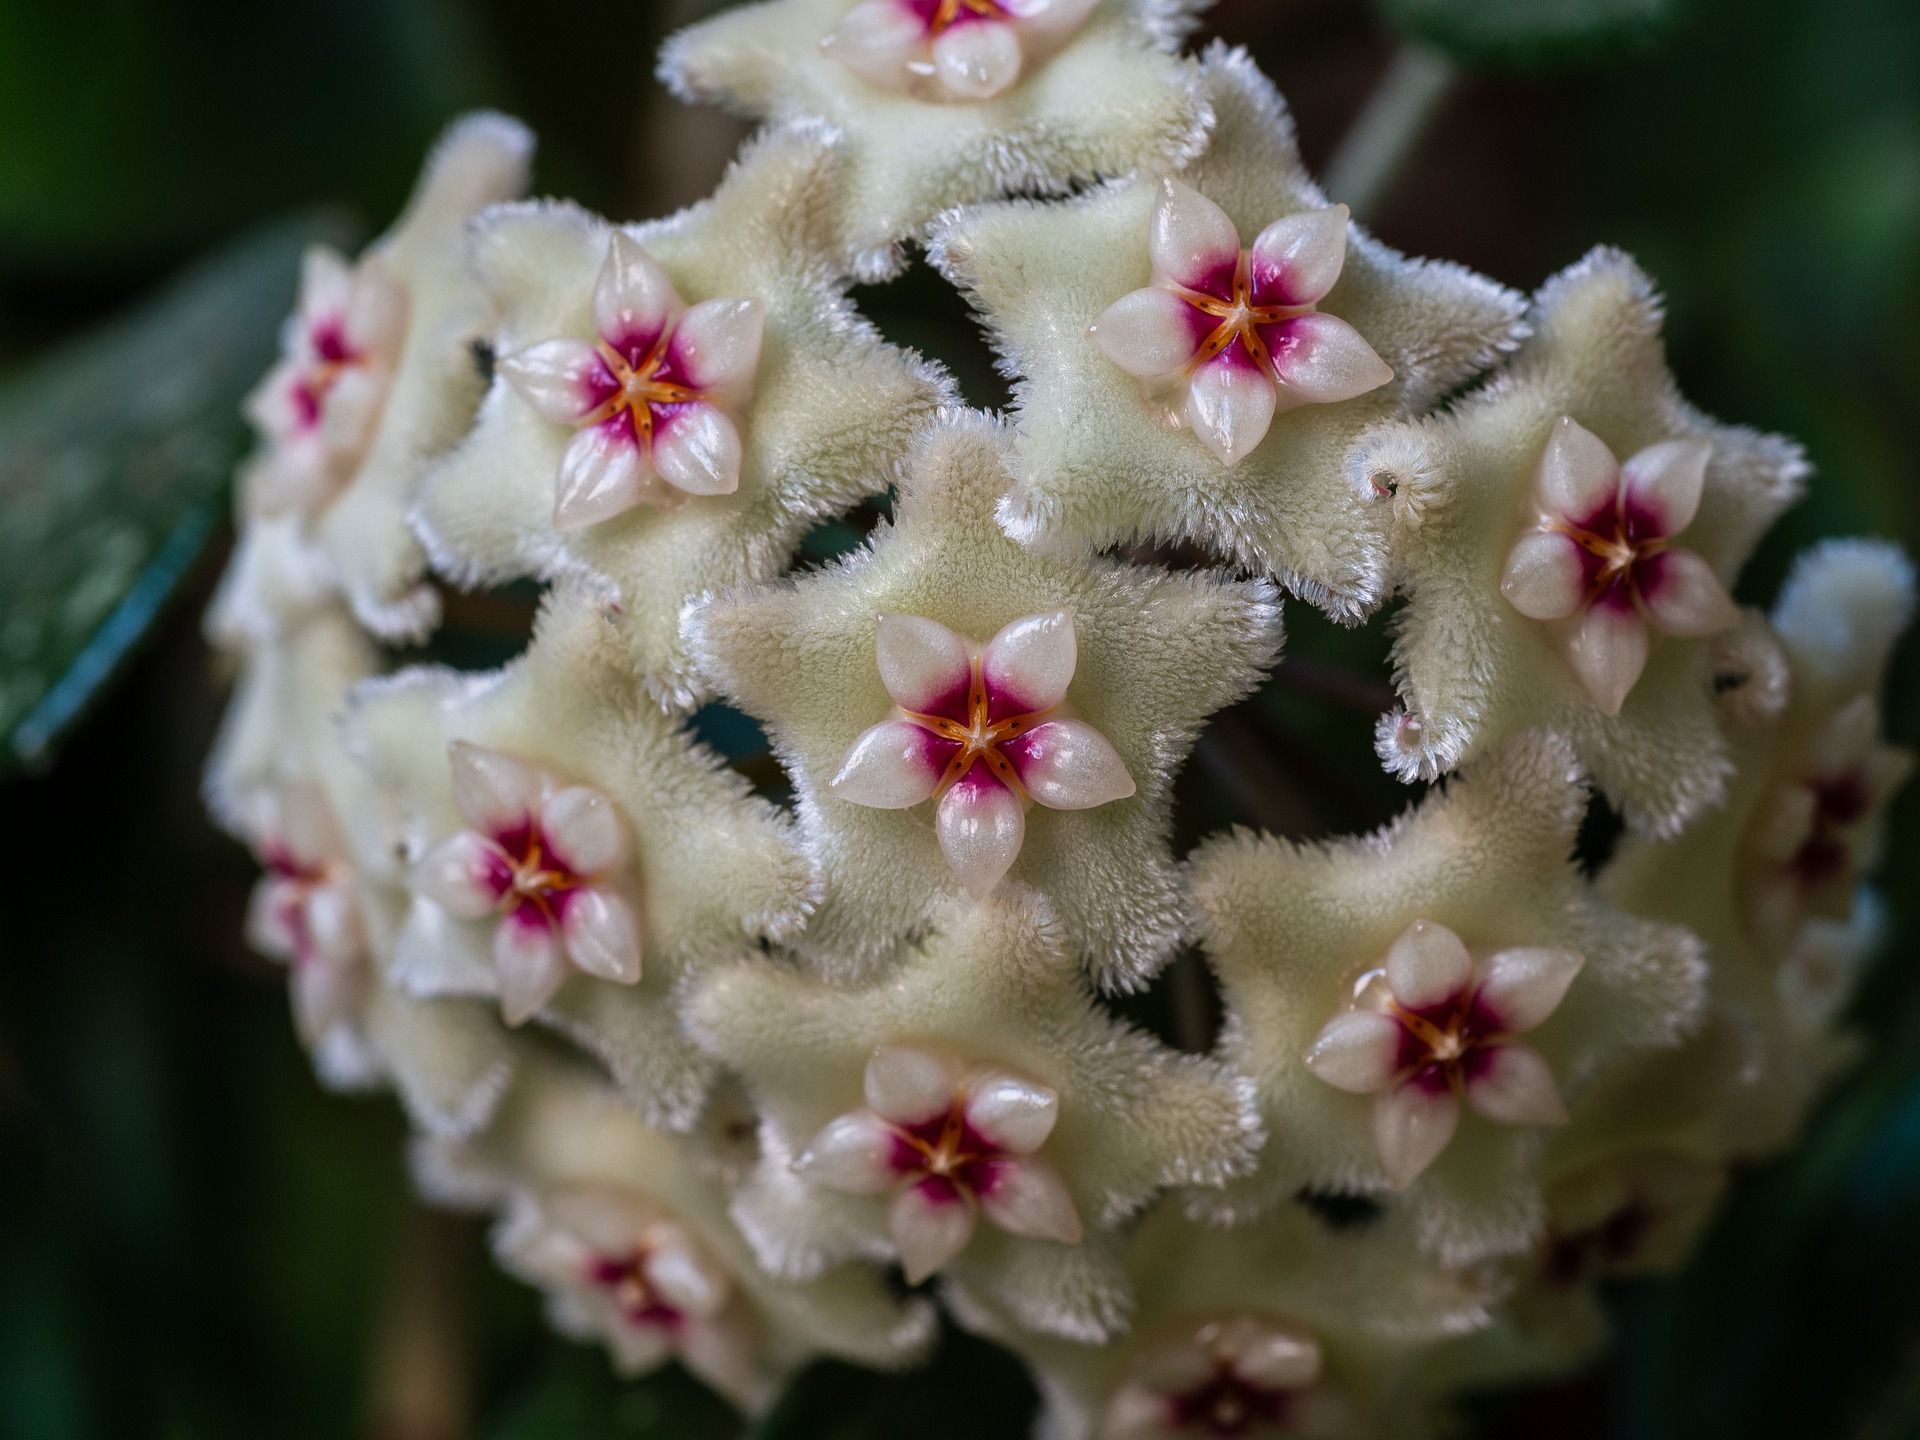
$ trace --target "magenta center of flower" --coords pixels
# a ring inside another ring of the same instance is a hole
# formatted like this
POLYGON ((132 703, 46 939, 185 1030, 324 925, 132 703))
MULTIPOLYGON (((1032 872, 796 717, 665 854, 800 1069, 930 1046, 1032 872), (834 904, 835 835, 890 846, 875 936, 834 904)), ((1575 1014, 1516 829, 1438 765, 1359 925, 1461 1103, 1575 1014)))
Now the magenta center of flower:
POLYGON ((888 1163, 906 1180, 917 1182, 930 1198, 950 1200, 973 1196, 991 1187, 996 1163, 1002 1159, 1002 1152, 967 1122, 962 1101, 956 1100, 946 1113, 911 1125, 891 1124, 895 1147, 888 1163))
POLYGON ((598 1257, 590 1264, 589 1279, 596 1285, 608 1291, 612 1301, 627 1322, 636 1326, 651 1326, 671 1330, 679 1328, 683 1318, 679 1310, 662 1299, 644 1275, 649 1252, 641 1247, 625 1257, 598 1257))
POLYGON ((300 428, 309 430, 318 426, 326 398, 346 370, 364 362, 365 355, 347 340, 342 322, 337 318, 329 318, 312 325, 307 338, 314 358, 305 365, 290 392, 300 428))
POLYGON ((984 763, 992 775, 1021 797, 1026 795, 1015 764, 1002 747, 1029 732, 1052 714, 1054 709, 1028 710, 1016 697, 998 691, 987 683, 979 657, 972 661, 967 690, 963 699, 957 692, 938 710, 930 712, 901 711, 907 719, 928 730, 941 741, 953 747, 934 793, 941 796, 970 772, 976 763, 984 763))
POLYGON ((263 858, 265 867, 277 882, 275 913, 291 942, 291 963, 297 969, 313 963, 318 955, 307 909, 314 892, 335 878, 336 866, 327 862, 306 863, 299 860, 284 845, 274 844, 267 847, 263 858))
POLYGON ((1788 867, 1804 888, 1812 889, 1850 874, 1854 849, 1847 831, 1864 819, 1871 807, 1872 797, 1864 775, 1857 768, 1838 776, 1817 779, 1809 783, 1815 802, 1811 831, 1790 860, 1788 867))
POLYGON ((1568 1288, 1608 1267, 1631 1263, 1640 1253, 1659 1218, 1652 1206, 1636 1195, 1601 1222, 1582 1231, 1550 1235, 1543 1264, 1544 1277, 1552 1284, 1568 1288))
POLYGON ((669 355, 671 328, 666 328, 648 347, 612 344, 603 339, 596 347, 600 368, 589 380, 594 406, 577 422, 581 428, 610 423, 644 449, 649 446, 660 418, 658 410, 689 404, 704 399, 704 393, 681 378, 669 355))
POLYGON ((1005 21, 1011 18, 1008 11, 994 0, 907 0, 908 6, 921 21, 930 35, 936 37, 958 24, 982 20, 1005 21))
POLYGON ((1448 1089, 1457 1095, 1463 1094, 1466 1082, 1481 1073, 1490 1061, 1492 1048, 1509 1038, 1502 1020, 1478 1001, 1478 986, 1468 986, 1455 997, 1421 1009, 1410 1009, 1389 997, 1385 1010, 1400 1024, 1401 1032, 1396 1067, 1400 1080, 1433 1093, 1448 1089))
POLYGON ((1252 1381, 1240 1374, 1231 1362, 1222 1360, 1208 1379, 1191 1389, 1169 1397, 1169 1414, 1176 1428, 1224 1439, 1247 1436, 1262 1428, 1285 1425, 1291 1397, 1289 1392, 1252 1381))
POLYGON ((506 864, 493 878, 501 908, 515 919, 558 927, 570 893, 589 882, 556 856, 537 824, 529 824, 519 829, 493 838, 505 856, 506 864))
POLYGON ((1222 355, 1251 364, 1277 380, 1274 352, 1290 343, 1284 331, 1273 333, 1271 328, 1314 310, 1315 306, 1261 303, 1250 252, 1242 250, 1231 275, 1222 264, 1219 272, 1206 278, 1199 289, 1177 284, 1171 288, 1197 312, 1196 321, 1206 329, 1184 371, 1189 375, 1199 366, 1222 355))
POLYGON ((1615 496, 1579 522, 1550 516, 1547 527, 1570 538, 1580 550, 1585 605, 1608 605, 1624 609, 1643 603, 1646 592, 1657 583, 1669 540, 1656 518, 1644 507, 1633 503, 1623 485, 1615 496))

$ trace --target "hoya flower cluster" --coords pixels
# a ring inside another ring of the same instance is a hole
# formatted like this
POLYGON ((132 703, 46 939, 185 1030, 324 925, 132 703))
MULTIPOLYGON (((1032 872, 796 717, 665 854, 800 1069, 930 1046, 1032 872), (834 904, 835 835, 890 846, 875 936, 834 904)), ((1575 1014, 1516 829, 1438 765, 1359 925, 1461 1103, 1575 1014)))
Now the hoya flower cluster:
POLYGON ((1839 1017, 1876 929, 1866 874, 1909 757, 1880 738, 1879 689, 1914 596, 1906 559, 1873 541, 1832 542, 1803 557, 1770 616, 1733 600, 1742 565, 1807 472, 1792 443, 1708 419, 1676 392, 1651 283, 1623 254, 1599 249, 1526 299, 1459 267, 1395 254, 1305 175, 1282 101, 1240 52, 1180 53, 1187 8, 1170 0, 767 0, 693 27, 666 47, 668 81, 769 120, 710 198, 671 218, 626 224, 523 195, 532 141, 500 116, 455 125, 395 229, 356 259, 315 252, 277 365, 248 407, 260 440, 241 477, 239 546, 208 623, 241 679, 208 776, 210 804, 264 864, 249 933, 289 969, 299 1029, 330 1084, 393 1087, 410 1112, 425 1193, 496 1214, 500 1263, 545 1291, 554 1323, 637 1375, 674 1359, 749 1412, 817 1356, 902 1367, 926 1353, 938 1308, 1029 1362, 1055 1438, 1425 1434, 1453 1391, 1568 1368, 1599 1344, 1598 1277, 1676 1264, 1710 1213, 1729 1165, 1783 1146, 1852 1047, 1839 1017), (1405 780, 1441 780, 1380 832, 1313 843, 1239 830, 1172 853, 1173 781, 1212 714, 1252 693, 1279 661, 1284 596, 1354 624, 1399 601, 1381 761, 1405 780), (1009 415, 966 410, 941 366, 888 344, 849 299, 852 283, 896 270, 912 242, 966 292, 1016 387, 1009 415), (397 661, 435 625, 447 587, 542 586, 525 653, 486 674, 397 661), (1105 1002, 1156 984, 1189 946, 1218 982, 1225 1025, 1204 1054, 1175 1048, 1105 1002), (721 701, 755 718, 784 768, 791 801, 771 804, 695 739, 694 712, 721 701), (884 492, 892 513, 853 554, 789 574, 802 535, 884 492), (1576 832, 1603 805, 1628 831, 1598 874, 1575 864, 1576 832))

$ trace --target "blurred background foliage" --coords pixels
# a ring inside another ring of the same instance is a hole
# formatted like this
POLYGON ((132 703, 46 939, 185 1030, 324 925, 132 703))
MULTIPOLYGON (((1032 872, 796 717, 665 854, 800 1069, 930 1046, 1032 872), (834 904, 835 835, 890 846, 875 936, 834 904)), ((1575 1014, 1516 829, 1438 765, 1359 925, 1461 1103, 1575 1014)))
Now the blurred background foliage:
MULTIPOLYGON (((0 784, 0 873, 10 876, 0 941, 0 1435, 27 1440, 379 1437, 383 1440, 690 1440, 739 1432, 726 1410, 678 1371, 633 1386, 542 1327, 535 1297, 491 1268, 476 1224, 419 1210, 407 1196, 395 1106, 322 1093, 294 1044, 279 975, 238 940, 251 863, 201 817, 196 779, 223 697, 195 626, 223 553, 219 481, 243 440, 231 403, 266 354, 292 282, 271 248, 340 218, 276 219, 322 201, 371 232, 395 211, 434 132, 459 108, 488 103, 521 115, 541 134, 538 185, 622 217, 659 213, 705 193, 743 130, 732 120, 674 106, 649 78, 657 41, 711 0, 99 0, 86 7, 0 0, 0 699, 31 669, 40 688, 0 716, 8 758, 38 762, 0 784), (22 716, 41 713, 43 741, 101 692, 58 756, 21 743, 22 716), (42 702, 77 654, 92 664, 50 720, 42 702), (230 316, 186 322, 192 294, 228 296, 230 316), (147 299, 216 250, 218 276, 147 299), (33 536, 119 536, 43 554, 33 536), (171 412, 150 399, 164 379, 186 394, 171 412)), ((1219 0, 1206 28, 1249 47, 1294 103, 1308 160, 1322 169, 1408 39, 1443 55, 1454 74, 1421 141, 1370 217, 1387 240, 1530 287, 1598 241, 1631 249, 1663 282, 1681 384, 1708 411, 1805 440, 1821 474, 1749 569, 1745 598, 1767 600, 1795 550, 1821 535, 1865 531, 1920 540, 1920 6, 1897 0, 1219 0)), ((1490 1437, 1890 1437, 1920 1434, 1920 898, 1903 882, 1920 860, 1920 804, 1907 797, 1883 872, 1894 925, 1855 1012, 1876 1043, 1792 1157, 1742 1176, 1724 1219, 1684 1275, 1616 1291, 1621 1340, 1606 1361, 1552 1386, 1474 1401, 1473 1433, 1490 1437)), ((1215 726, 1182 785, 1181 840, 1239 819, 1307 835, 1374 824, 1406 798, 1370 761, 1367 720, 1380 695, 1381 624, 1344 633, 1293 607, 1290 659, 1266 690, 1215 726)), ((809 1371, 757 1434, 789 1440, 1020 1436, 1034 1400, 1016 1365, 990 1346, 952 1336, 925 1372, 886 1378, 831 1364, 809 1371)), ((860 298, 894 337, 948 359, 981 404, 1005 395, 961 306, 921 271, 860 298)), ((499 654, 513 605, 455 605, 443 651, 499 654)), ((1920 740, 1920 676, 1909 644, 1895 669, 1890 726, 1904 744, 1920 740)), ((846 527, 816 536, 816 555, 852 542, 846 527)))

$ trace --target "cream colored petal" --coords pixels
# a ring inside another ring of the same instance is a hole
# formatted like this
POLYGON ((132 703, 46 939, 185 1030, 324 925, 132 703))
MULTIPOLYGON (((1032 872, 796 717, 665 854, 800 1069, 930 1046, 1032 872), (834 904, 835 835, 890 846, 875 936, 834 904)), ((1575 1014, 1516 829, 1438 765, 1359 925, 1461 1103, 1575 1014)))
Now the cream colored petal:
POLYGON ((1522 614, 1537 620, 1562 619, 1573 614, 1584 598, 1585 582, 1580 546, 1568 536, 1560 532, 1533 530, 1522 535, 1508 554, 1500 586, 1503 596, 1522 614))
POLYGON ((544 1007, 568 977, 568 968, 558 936, 544 923, 505 916, 495 925, 492 952, 499 982, 502 1015, 508 1025, 518 1027, 544 1007))
POLYGON ((668 362, 686 382, 720 402, 738 404, 750 394, 762 351, 766 306, 758 299, 722 299, 699 302, 686 310, 675 325, 667 350, 668 362))
POLYGON ((882 612, 876 620, 876 657, 882 682, 893 701, 904 709, 928 713, 937 712, 956 719, 964 718, 966 695, 971 675, 971 661, 966 641, 942 624, 925 617, 882 612))
POLYGON ((1169 288, 1150 286, 1128 292, 1102 312, 1088 328, 1087 338, 1120 368, 1138 377, 1155 377, 1175 374, 1186 366, 1213 323, 1199 310, 1169 288))
POLYGON ((1465 1087, 1467 1101, 1478 1114, 1495 1122, 1512 1125, 1565 1124, 1568 1117, 1548 1061, 1528 1044, 1510 1043, 1491 1047, 1481 1069, 1469 1072, 1465 1087))
POLYGON ((641 244, 617 228, 610 233, 608 254, 596 281, 593 299, 594 323, 600 338, 632 359, 649 351, 667 325, 678 315, 684 305, 667 274, 641 244))
POLYGON ((1278 404, 1273 380, 1261 369, 1245 361, 1237 346, 1197 366, 1189 380, 1183 407, 1184 417, 1198 439, 1224 465, 1233 466, 1256 449, 1267 434, 1278 404))
POLYGON ((1534 496, 1546 513, 1562 519, 1579 522, 1590 519, 1601 507, 1613 503, 1621 479, 1615 458, 1603 441, 1569 416, 1560 416, 1538 461, 1534 482, 1534 496))
POLYGON ((992 1162, 979 1196, 980 1207, 988 1220, 1011 1234, 1077 1245, 1082 1237, 1081 1220, 1072 1197, 1056 1169, 1042 1157, 1028 1156, 992 1162))
POLYGON ((729 495, 739 488, 743 448, 740 433, 733 420, 715 405, 695 402, 657 415, 651 451, 652 466, 661 478, 677 489, 693 496, 729 495))
POLYGON ((1228 298, 1240 255, 1240 239, 1232 221, 1218 204, 1177 179, 1163 178, 1150 223, 1148 249, 1155 277, 1218 298, 1228 298))
POLYGON ((1025 817, 1021 799, 979 764, 945 793, 936 810, 935 825, 937 841, 962 888, 975 900, 984 899, 1007 873, 1022 849, 1025 833, 1025 817))
POLYGON ((1386 958, 1386 975, 1395 1000, 1407 1009, 1420 1010, 1452 1000, 1470 984, 1473 971, 1472 958, 1461 938, 1448 927, 1426 919, 1415 920, 1395 941, 1386 958))
POLYGON ((496 362, 500 375, 541 418, 553 423, 572 425, 584 418, 614 388, 611 374, 593 346, 581 340, 556 337, 499 357, 496 362))
POLYGON ((563 451, 556 479, 552 521, 556 530, 567 532, 580 530, 655 500, 660 491, 649 463, 624 420, 597 424, 578 431, 563 451))
POLYGON ((949 1112, 955 1097, 960 1076, 947 1056, 915 1046, 880 1045, 870 1054, 864 1073, 864 1094, 869 1106, 883 1119, 902 1125, 919 1124, 949 1112))
POLYGON ((1299 211, 1275 221, 1259 233, 1250 248, 1250 279, 1253 303, 1262 306, 1304 306, 1322 300, 1339 279, 1345 260, 1350 212, 1345 204, 1299 211))
POLYGON ((1084 810, 1134 795, 1136 785, 1115 748, 1092 726, 1080 720, 1046 721, 1003 747, 1028 794, 1039 804, 1055 810, 1084 810))
POLYGON ((1375 1093, 1387 1087, 1397 1069, 1403 1028, 1390 1016, 1372 1011, 1358 1010, 1341 1013, 1326 1023, 1303 1059, 1308 1067, 1323 1081, 1341 1090, 1356 1093, 1375 1093))
POLYGON ((585 886, 568 894, 561 926, 566 960, 583 972, 615 984, 637 984, 643 971, 639 927, 629 905, 620 894, 601 886, 585 886))
POLYGON ((1652 526, 1652 533, 1670 537, 1688 528, 1697 512, 1704 488, 1706 469, 1712 450, 1711 441, 1697 436, 1656 443, 1630 456, 1619 469, 1625 504, 1640 511, 1652 526))
POLYGON ((1022 1076, 1001 1072, 974 1079, 970 1084, 963 1112, 969 1125, 991 1143, 1013 1154, 1031 1154, 1042 1146, 1058 1121, 1059 1099, 1056 1090, 1022 1076))
POLYGON ((1314 312, 1265 328, 1262 333, 1268 340, 1275 374, 1286 398, 1295 403, 1325 404, 1346 401, 1379 388, 1393 379, 1393 373, 1361 333, 1336 315, 1314 312))
POLYGON ((456 916, 470 919, 489 914, 510 885, 511 863, 504 851, 490 839, 472 831, 461 831, 434 846, 411 871, 408 882, 412 889, 456 916))
POLYGON ((1650 645, 1646 623, 1635 610, 1608 604, 1591 605, 1557 629, 1557 637, 1568 663, 1603 715, 1616 715, 1644 669, 1650 645))
POLYGON ((893 1162, 900 1143, 893 1128, 869 1111, 858 1110, 835 1118, 819 1131, 793 1163, 794 1171, 808 1180, 835 1190, 857 1194, 880 1194, 892 1189, 903 1177, 893 1162))
POLYGON ((1375 1097, 1371 1124, 1377 1153, 1395 1189, 1404 1189, 1420 1176, 1446 1148, 1457 1129, 1460 1116, 1460 1102, 1449 1089, 1429 1090, 1414 1084, 1401 1084, 1375 1097))
POLYGON ((921 725, 905 720, 888 720, 872 726, 855 740, 827 787, 828 793, 848 802, 881 809, 901 809, 916 805, 931 797, 944 771, 944 758, 936 752, 937 738, 921 725))
POLYGON ((889 89, 906 89, 914 77, 908 66, 926 53, 928 27, 902 0, 865 0, 846 13, 821 44, 824 51, 861 78, 889 89))
POLYGON ((939 84, 948 95, 965 101, 987 100, 1006 91, 1020 78, 1024 54, 1014 26, 992 20, 953 25, 933 40, 930 53, 939 84))
POLYGON ((576 785, 563 788, 544 801, 538 810, 541 833, 557 858, 577 875, 587 877, 602 876, 625 865, 629 854, 628 827, 615 802, 606 793, 590 786, 576 785))
POLYGON ((1570 985, 1584 966, 1584 957, 1576 950, 1542 947, 1516 947, 1497 952, 1488 963, 1486 976, 1476 994, 1476 1004, 1491 1012, 1506 1033, 1525 1033, 1545 1021, 1560 1005, 1570 985))
POLYGON ((1006 715, 1048 710, 1062 703, 1077 667, 1078 649, 1072 612, 1061 610, 1022 617, 1003 626, 986 646, 981 659, 981 670, 996 720, 1006 715))
POLYGON ((932 1275, 962 1251, 971 1239, 975 1224, 975 1211, 972 1203, 956 1193, 926 1184, 916 1184, 901 1191, 889 1206, 888 1223, 908 1284, 918 1284, 932 1275))
POLYGON ((475 830, 492 837, 529 826, 537 816, 548 788, 547 777, 536 767, 515 756, 457 739, 447 746, 454 797, 462 815, 475 830))
POLYGON ((1665 551, 1643 568, 1642 597, 1650 624, 1666 634, 1683 637, 1705 636, 1733 629, 1740 624, 1740 610, 1705 560, 1691 549, 1677 547, 1665 551))

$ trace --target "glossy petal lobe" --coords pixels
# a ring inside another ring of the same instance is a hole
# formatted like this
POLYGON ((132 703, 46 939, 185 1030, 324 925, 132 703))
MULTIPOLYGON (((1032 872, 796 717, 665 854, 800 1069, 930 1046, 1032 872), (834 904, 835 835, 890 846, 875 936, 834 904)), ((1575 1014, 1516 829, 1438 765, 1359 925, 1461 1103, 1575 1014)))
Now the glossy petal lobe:
POLYGON ((1557 422, 1535 470, 1535 495, 1541 505, 1551 514, 1570 521, 1584 521, 1613 500, 1618 486, 1619 470, 1611 451, 1597 436, 1564 414, 1557 422))
POLYGON ((614 983, 633 984, 641 978, 642 960, 639 927, 631 908, 621 895, 603 886, 585 886, 568 894, 561 924, 567 960, 586 973, 614 983))
POLYGON ((982 678, 986 684, 996 717, 1051 709, 1063 701, 1077 664, 1077 643, 1072 612, 1063 610, 1020 618, 1002 627, 987 645, 982 657, 982 678))
POLYGON ((1305 306, 1319 301, 1335 286, 1344 264, 1350 211, 1344 204, 1299 212, 1279 219, 1261 231, 1250 247, 1252 302, 1262 306, 1305 306))
POLYGON ((963 1109, 968 1123, 986 1139, 1005 1150, 1017 1154, 1031 1154, 1044 1143, 1058 1121, 1059 1095, 1052 1088, 1018 1076, 999 1072, 974 1081, 963 1109))
POLYGON ((872 726, 856 739, 828 786, 829 792, 841 799, 873 808, 896 809, 908 808, 931 797, 942 775, 943 763, 935 754, 936 738, 922 726, 907 720, 888 720, 872 726))
POLYGON ((940 83, 953 96, 968 100, 984 100, 1003 93, 1019 79, 1022 65, 1022 52, 1018 34, 1011 25, 993 20, 951 26, 932 42, 932 58, 940 83))
POLYGON ((1444 1150, 1458 1128, 1461 1104, 1450 1089, 1429 1090, 1413 1084, 1401 1084, 1375 1097, 1371 1124, 1377 1152, 1394 1188, 1406 1189, 1444 1150))
POLYGON ((1578 951, 1541 947, 1517 947, 1497 952, 1488 963, 1487 973, 1478 992, 1475 1002, 1489 1011, 1506 1033, 1523 1033, 1536 1027, 1556 1010, 1585 961, 1578 951))
POLYGON ((1181 370, 1191 359, 1205 331, 1194 322, 1201 313, 1172 290, 1151 285, 1122 296, 1099 315, 1087 331, 1089 340, 1120 368, 1138 377, 1169 375, 1181 370))
POLYGON ((1098 730, 1082 720, 1046 721, 1003 747, 1019 774, 1022 785, 1036 802, 1051 809, 1074 810, 1093 808, 1135 794, 1136 786, 1119 754, 1098 730))
POLYGON ((1564 1124, 1568 1118, 1550 1067, 1542 1056, 1529 1045, 1515 1043, 1494 1046, 1487 1050, 1481 1068, 1469 1074, 1466 1083, 1466 1098, 1477 1113, 1490 1120, 1511 1125, 1564 1124))
POLYGON ((971 676, 971 662, 966 641, 945 626, 926 617, 882 612, 876 625, 876 656, 882 682, 894 702, 905 709, 925 713, 939 713, 955 719, 964 718, 966 691, 971 676))
POLYGON ((973 1204, 950 1187, 938 1182, 925 1182, 904 1188, 892 1201, 888 1214, 889 1228, 899 1253, 902 1269, 909 1284, 917 1284, 929 1277, 964 1249, 972 1235, 976 1217, 973 1204))
POLYGON ((738 490, 743 449, 740 434, 732 419, 715 405, 695 400, 658 417, 651 449, 652 465, 659 476, 680 491, 701 496, 728 494, 738 490))
POLYGON ((1075 1202, 1055 1167, 1035 1156, 992 1162, 979 1202, 988 1219, 1000 1228, 1012 1234, 1070 1244, 1078 1243, 1083 1233, 1075 1202))
POLYGON ((1646 624, 1635 610, 1603 603, 1592 605, 1568 623, 1562 638, 1563 650, 1572 669, 1604 715, 1616 715, 1645 667, 1649 646, 1646 624))
POLYGON ((1197 367, 1191 377, 1184 406, 1185 418, 1196 436, 1223 465, 1233 466, 1253 451, 1265 437, 1277 407, 1276 389, 1263 370, 1237 359, 1238 345, 1197 367))
POLYGON ((1386 961, 1387 978, 1397 1003, 1409 1009, 1419 1010, 1451 1000, 1466 988, 1472 977, 1473 962, 1465 944, 1451 928, 1423 919, 1414 921, 1394 942, 1386 961))
POLYGON ((1569 536, 1556 531, 1535 531, 1524 534, 1510 550, 1501 582, 1501 592, 1520 614, 1539 620, 1562 619, 1574 613, 1583 598, 1585 583, 1580 547, 1569 536))
POLYGON ((1240 256, 1240 241, 1234 223, 1218 205, 1183 182, 1169 178, 1162 181, 1149 232, 1149 251, 1155 277, 1221 299, 1229 299, 1240 256))
POLYGON ((945 1057, 917 1047, 884 1045, 875 1048, 865 1068, 863 1085, 866 1102, 880 1118, 902 1125, 918 1124, 947 1113, 951 1107, 958 1077, 953 1066, 945 1057))
POLYGON ((1657 443, 1632 455, 1621 467, 1621 483, 1627 504, 1644 512, 1656 524, 1658 534, 1671 536, 1687 528, 1698 511, 1712 442, 1698 436, 1657 443))
POLYGON ((1304 1057, 1306 1065, 1323 1081, 1350 1093, 1375 1093, 1385 1088, 1395 1074, 1402 1033, 1400 1024, 1387 1014, 1357 1009, 1337 1015, 1325 1025, 1304 1057))
POLYGON ((548 340, 498 358, 499 372, 517 394, 543 419, 558 424, 574 424, 583 419, 612 387, 612 378, 599 354, 586 341, 564 338, 548 340))
POLYGON ((936 810, 935 827, 939 844, 962 887, 973 899, 984 899, 1015 862, 1024 840, 1025 822, 1021 799, 989 773, 984 765, 978 765, 944 794, 936 810))
POLYGON ((855 1111, 835 1118, 822 1128, 792 1165, 796 1173, 815 1183, 848 1193, 877 1194, 891 1189, 901 1177, 891 1162, 897 1142, 892 1129, 868 1111, 855 1111))
POLYGON ((1375 390, 1393 379, 1393 372, 1354 327, 1335 315, 1315 312, 1293 318, 1268 329, 1274 372, 1291 399, 1318 404, 1341 402, 1375 390))
POLYGON ((1682 637, 1698 637, 1732 629, 1740 623, 1739 609, 1706 561, 1692 549, 1677 547, 1658 553, 1643 568, 1648 572, 1642 594, 1649 621, 1666 634, 1682 637))

